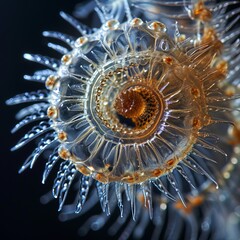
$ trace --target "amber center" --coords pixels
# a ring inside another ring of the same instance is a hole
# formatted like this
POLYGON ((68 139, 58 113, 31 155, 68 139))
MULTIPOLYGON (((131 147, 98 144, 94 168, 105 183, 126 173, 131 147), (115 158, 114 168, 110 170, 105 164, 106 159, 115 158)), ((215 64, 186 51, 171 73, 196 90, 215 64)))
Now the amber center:
POLYGON ((115 100, 114 107, 117 113, 123 117, 129 119, 131 119, 137 128, 141 128, 151 121, 156 114, 159 109, 160 106, 156 96, 151 90, 142 86, 137 86, 122 90, 118 95, 115 100))
POLYGON ((126 89, 128 90, 123 90, 117 97, 115 101, 115 108, 118 114, 119 114, 126 118, 130 118, 132 119, 137 118, 143 114, 145 110, 146 106, 146 103, 143 97, 140 92, 135 89, 126 89))

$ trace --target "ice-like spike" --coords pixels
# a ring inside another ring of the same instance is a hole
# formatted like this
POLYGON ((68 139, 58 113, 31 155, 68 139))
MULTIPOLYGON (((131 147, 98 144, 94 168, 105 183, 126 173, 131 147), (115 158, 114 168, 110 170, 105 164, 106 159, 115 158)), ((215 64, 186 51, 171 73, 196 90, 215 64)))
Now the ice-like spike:
POLYGON ((10 150, 13 151, 14 151, 24 146, 31 141, 42 134, 48 132, 46 131, 50 131, 52 129, 51 127, 51 123, 48 121, 43 121, 38 124, 40 125, 35 126, 21 138, 17 144, 10 150))
POLYGON ((183 163, 191 169, 203 175, 204 175, 216 185, 216 188, 218 188, 218 184, 214 178, 201 166, 190 156, 188 156, 188 158, 183 160, 183 163))
POLYGON ((87 198, 87 197, 90 187, 92 184, 93 179, 91 177, 83 175, 80 182, 79 191, 77 202, 75 213, 79 213, 81 211, 84 204, 87 198))
POLYGON ((240 112, 240 109, 238 108, 223 107, 211 105, 209 104, 206 106, 210 109, 209 110, 217 112, 231 112, 236 111, 240 112))
MULTIPOLYGON (((225 102, 235 100, 240 98, 240 95, 236 94, 236 95, 230 97, 222 96, 216 97, 218 96, 210 96, 206 99, 208 99, 208 102, 225 102)), ((240 60, 240 56, 239 54, 239 58, 240 60)), ((240 52, 239 53, 240 55, 240 52)), ((219 141, 219 138, 218 139, 219 141)))
POLYGON ((223 39, 222 37, 222 42, 225 44, 230 41, 233 41, 239 36, 240 32, 240 28, 237 28, 229 32, 228 33, 223 39))
POLYGON ((39 112, 46 112, 46 111, 49 106, 49 104, 47 103, 36 103, 38 104, 34 104, 26 107, 20 110, 16 115, 16 119, 20 120, 30 115, 33 115, 39 112))
POLYGON ((62 184, 62 182, 64 179, 66 173, 67 175, 68 169, 73 164, 69 161, 65 161, 60 164, 59 170, 56 177, 54 181, 54 185, 53 186, 52 191, 54 198, 58 198, 61 188, 62 184))
MULTIPOLYGON (((216 162, 213 158, 208 157, 207 155, 200 151, 195 148, 194 148, 192 152, 192 154, 205 160, 207 160, 213 163, 217 164, 217 160, 216 162)), ((203 145, 198 145, 201 146, 203 145)))
POLYGON ((136 191, 137 186, 135 184, 133 185, 128 185, 130 198, 131 206, 132 218, 135 222, 136 220, 137 207, 136 204, 136 197, 137 189, 136 191))
POLYGON ((234 69, 233 67, 229 73, 228 78, 231 82, 235 82, 238 83, 238 77, 236 81, 235 77, 236 78, 238 74, 240 69, 239 65, 238 65, 234 67, 234 69))
POLYGON ((239 1, 226 1, 224 2, 215 4, 212 9, 213 12, 218 12, 220 10, 224 9, 224 13, 225 11, 225 9, 229 6, 234 5, 239 3, 239 1))
MULTIPOLYGON (((228 24, 225 28, 220 34, 221 36, 225 36, 223 35, 227 34, 228 31, 233 28, 234 25, 238 22, 239 22, 240 15, 239 17, 239 15, 235 18, 229 23, 228 24)), ((238 10, 238 14, 240 11, 240 7, 238 10)))
POLYGON ((203 139, 199 139, 198 138, 197 143, 200 143, 201 145, 201 147, 212 150, 219 153, 225 157, 226 158, 227 158, 227 154, 222 150, 215 145, 212 144, 203 139))
POLYGON ((36 82, 41 83, 45 83, 45 82, 47 78, 47 76, 35 75, 29 76, 31 75, 24 75, 23 78, 24 76, 24 80, 36 82))
POLYGON ((128 186, 128 184, 124 184, 124 188, 127 200, 128 201, 130 201, 130 194, 128 186))
POLYGON ((173 173, 168 173, 167 176, 167 178, 171 185, 174 189, 178 195, 183 205, 186 207, 186 204, 182 195, 181 191, 178 186, 177 181, 175 178, 173 173))
POLYGON ((204 173, 194 164, 190 161, 191 160, 187 158, 183 160, 183 164, 187 167, 193 171, 198 174, 204 175, 204 173))
POLYGON ((98 194, 99 201, 103 212, 105 212, 105 205, 103 204, 104 200, 102 199, 104 199, 103 192, 103 184, 97 181, 96 184, 96 186, 98 194))
MULTIPOLYGON (((236 19, 239 17, 235 15, 238 15, 240 12, 240 8, 238 8, 240 7, 236 8, 233 10, 232 10, 229 12, 223 15, 220 16, 225 19, 225 23, 229 25, 226 25, 226 30, 227 32, 230 28, 227 27, 235 23, 231 23, 233 22, 228 23, 226 20, 230 19, 235 16, 236 16, 235 20, 236 19)), ((219 16, 216 20, 218 19, 219 21, 219 16)), ((235 21, 234 19, 233 21, 235 21)))
POLYGON ((44 150, 50 147, 52 147, 53 144, 57 142, 57 137, 55 131, 54 133, 50 133, 45 135, 40 141, 38 145, 32 153, 27 159, 24 163, 22 167, 20 168, 19 173, 21 173, 29 167, 32 168, 34 164, 37 159, 41 154, 44 150))
POLYGON ((55 59, 45 56, 44 56, 37 54, 32 54, 26 53, 25 55, 24 53, 24 58, 27 60, 35 62, 48 67, 53 70, 56 70, 57 71, 61 63, 60 60, 55 59))
POLYGON ((44 172, 43 173, 42 182, 44 185, 49 174, 53 168, 55 164, 59 159, 60 158, 58 152, 58 148, 59 147, 55 148, 53 152, 49 157, 47 162, 45 166, 44 172))
POLYGON ((49 69, 45 69, 45 70, 36 71, 32 76, 28 75, 24 75, 24 79, 28 81, 32 81, 41 83, 45 83, 46 80, 49 75, 56 75, 56 71, 53 71, 49 69))
POLYGON ((48 99, 48 91, 46 90, 37 90, 39 91, 31 92, 26 92, 22 94, 19 94, 12 98, 11 98, 8 100, 6 102, 7 105, 14 105, 24 103, 30 102, 47 101, 48 99))
POLYGON ((43 120, 48 118, 45 111, 40 111, 40 112, 27 116, 18 123, 15 126, 11 131, 11 133, 15 133, 16 132, 23 127, 35 121, 43 120))
POLYGON ((238 49, 235 48, 235 52, 236 56, 235 54, 236 57, 233 57, 229 63, 229 68, 235 70, 233 69, 237 66, 239 66, 240 60, 240 48, 238 49))
POLYGON ((74 164, 71 164, 64 176, 64 178, 61 184, 59 196, 59 207, 58 211, 61 211, 67 196, 68 192, 73 181, 74 180, 77 173, 77 171, 74 164))
POLYGON ((153 216, 153 212, 152 199, 152 195, 151 182, 146 182, 141 184, 141 189, 144 197, 145 205, 145 206, 148 210, 150 219, 152 220, 153 216))
POLYGON ((34 75, 39 75, 48 77, 49 75, 53 75, 57 74, 57 72, 49 69, 42 69, 44 70, 39 70, 34 72, 34 75))
POLYGON ((52 42, 48 43, 48 47, 63 55, 67 54, 69 51, 68 49, 64 47, 57 44, 51 43, 52 42))
POLYGON ((121 183, 116 182, 115 185, 115 190, 118 203, 118 205, 120 212, 120 216, 123 217, 123 207, 122 196, 121 183))
POLYGON ((130 8, 128 1, 129 0, 124 0, 124 7, 127 18, 127 19, 129 22, 132 18, 132 16, 130 8))
POLYGON ((103 25, 108 19, 108 17, 107 19, 108 15, 106 9, 106 5, 102 3, 101 4, 101 0, 95 0, 97 7, 94 8, 95 12, 97 13, 100 20, 103 25))
POLYGON ((76 29, 78 30, 81 35, 85 35, 90 34, 93 32, 92 29, 76 20, 75 18, 68 14, 62 11, 61 10, 60 15, 61 17, 76 29))
POLYGON ((110 211, 108 197, 109 188, 109 184, 105 184, 98 182, 96 184, 99 198, 100 204, 103 211, 104 213, 105 211, 108 217, 110 215, 110 211))
POLYGON ((152 182, 157 189, 162 192, 165 196, 174 201, 176 200, 174 196, 171 195, 164 185, 160 179, 155 179, 157 180, 152 180, 152 182))
POLYGON ((44 38, 45 37, 53 38, 59 40, 63 42, 72 48, 74 47, 75 39, 75 38, 66 34, 58 32, 52 31, 44 31, 43 34, 44 38))
POLYGON ((176 166, 176 169, 185 180, 190 184, 192 188, 196 189, 196 188, 193 184, 192 182, 189 178, 183 167, 179 164, 176 166))

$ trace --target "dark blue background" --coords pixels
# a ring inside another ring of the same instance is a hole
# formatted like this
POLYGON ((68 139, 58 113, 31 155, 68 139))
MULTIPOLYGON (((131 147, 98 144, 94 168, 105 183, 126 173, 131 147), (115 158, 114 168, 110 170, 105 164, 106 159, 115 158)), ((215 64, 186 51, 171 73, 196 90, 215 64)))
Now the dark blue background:
MULTIPOLYGON (((41 67, 36 64, 28 62, 22 57, 25 52, 54 56, 52 51, 47 48, 47 40, 42 36, 42 32, 46 30, 55 30, 70 34, 74 30, 60 18, 59 13, 62 9, 70 14, 79 0, 11 0, 5 1, 1 0, 0 3, 0 142, 0 217, 1 221, 0 226, 0 239, 5 240, 36 240, 40 239, 49 240, 74 240, 117 239, 108 237, 106 233, 106 227, 100 232, 93 232, 87 237, 77 237, 77 230, 87 216, 63 223, 58 221, 58 204, 56 199, 45 206, 40 203, 40 197, 51 189, 53 183, 53 177, 50 178, 45 185, 41 185, 42 174, 45 162, 43 157, 40 157, 34 168, 19 175, 18 171, 24 161, 34 148, 34 144, 30 144, 17 152, 10 152, 10 148, 24 135, 25 128, 13 136, 10 132, 11 128, 16 124, 15 115, 22 106, 6 106, 4 102, 9 98, 19 93, 36 90, 44 87, 39 84, 23 80, 23 74, 31 74, 41 67)), ((93 22, 91 17, 85 21, 90 24, 93 22)), ((73 34, 77 34, 75 30, 73 34)))
POLYGON ((18 170, 26 158, 33 150, 33 143, 16 152, 10 152, 10 148, 18 141, 25 132, 25 129, 14 135, 9 132, 16 122, 15 118, 15 114, 21 107, 20 105, 7 107, 4 102, 7 99, 19 93, 35 90, 44 87, 39 84, 23 80, 23 75, 32 73, 40 67, 36 64, 25 61, 22 57, 25 52, 34 53, 40 53, 44 55, 49 55, 49 51, 52 53, 46 46, 47 40, 43 38, 42 33, 45 30, 56 30, 64 32, 71 33, 72 28, 61 19, 59 15, 59 11, 63 10, 69 13, 73 12, 74 6, 80 1, 72 0, 10 0, 8 1, 0 1, 0 91, 0 107, 1 111, 0 118, 0 137, 1 141, 0 148, 0 220, 0 239, 7 240, 17 239, 19 240, 46 239, 66 239, 70 240, 79 239, 99 239, 102 237, 107 240, 105 233, 94 233, 88 238, 79 238, 76 231, 81 224, 81 218, 76 220, 63 223, 59 222, 57 209, 58 207, 56 200, 46 205, 40 204, 40 197, 51 189, 53 179, 51 177, 46 185, 42 185, 41 181, 44 164, 44 158, 40 158, 33 170, 28 170, 19 176, 18 170))

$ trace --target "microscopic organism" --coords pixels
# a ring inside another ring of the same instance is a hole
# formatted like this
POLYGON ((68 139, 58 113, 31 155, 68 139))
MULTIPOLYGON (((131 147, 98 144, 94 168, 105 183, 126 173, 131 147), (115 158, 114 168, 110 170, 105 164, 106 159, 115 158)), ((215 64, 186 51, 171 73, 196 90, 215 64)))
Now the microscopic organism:
POLYGON ((8 100, 6 104, 32 103, 18 113, 18 118, 22 120, 14 127, 13 133, 33 122, 39 122, 14 146, 13 151, 21 148, 34 139, 39 139, 37 146, 24 163, 20 171, 31 168, 45 150, 50 152, 43 175, 44 183, 57 161, 61 162, 52 190, 54 197, 59 199, 60 218, 64 220, 82 214, 100 202, 103 212, 93 216, 80 228, 80 233, 84 235, 90 230, 100 230, 104 225, 109 224, 109 234, 124 239, 144 239, 145 230, 152 224, 154 228, 147 239, 233 239, 231 234, 239 237, 239 224, 231 225, 232 214, 239 203, 237 195, 238 169, 240 135, 239 120, 239 62, 240 44, 239 37, 240 29, 237 25, 240 10, 238 1, 177 1, 97 0, 76 8, 76 15, 82 16, 84 8, 88 12, 95 11, 101 24, 98 29, 84 25, 71 15, 61 12, 63 18, 79 31, 79 36, 70 36, 63 33, 48 31, 44 32, 45 37, 57 40, 59 44, 49 43, 49 47, 60 53, 61 57, 56 59, 36 54, 25 54, 24 58, 44 65, 48 69, 35 72, 33 76, 25 75, 26 79, 43 83, 47 89, 20 94, 8 100), (73 203, 65 204, 69 190, 77 195, 73 203), (113 219, 111 214, 119 208, 119 218, 113 219), (233 231, 223 228, 224 224, 233 226, 233 231), (226 219, 226 224, 218 215, 226 219))

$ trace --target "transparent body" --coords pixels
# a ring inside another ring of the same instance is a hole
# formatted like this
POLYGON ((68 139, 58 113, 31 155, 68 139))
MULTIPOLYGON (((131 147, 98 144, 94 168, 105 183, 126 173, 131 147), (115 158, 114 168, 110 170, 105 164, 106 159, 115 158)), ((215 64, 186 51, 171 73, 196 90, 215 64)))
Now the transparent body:
MULTIPOLYGON (((25 162, 20 172, 33 165, 42 152, 49 148, 52 152, 47 161, 43 177, 43 183, 57 161, 62 159, 53 188, 53 196, 59 199, 59 210, 63 208, 62 221, 72 216, 71 211, 81 215, 100 201, 103 213, 92 218, 81 228, 81 233, 86 234, 89 229, 99 230, 108 220, 107 216, 118 206, 121 214, 109 230, 109 234, 116 235, 121 228, 120 239, 135 238, 144 238, 144 231, 152 222, 156 228, 151 235, 152 239, 178 239, 182 237, 189 239, 206 239, 210 236, 214 239, 227 239, 228 229, 215 233, 216 226, 223 223, 216 217, 218 206, 228 205, 230 212, 222 211, 222 215, 228 219, 234 207, 238 205, 238 199, 230 198, 234 187, 230 181, 237 178, 238 156, 236 149, 239 143, 238 115, 235 111, 239 104, 236 76, 239 70, 236 66, 239 62, 239 28, 235 26, 239 9, 233 10, 228 8, 238 2, 186 1, 181 2, 171 1, 96 1, 96 11, 103 25, 98 29, 88 28, 69 15, 61 13, 62 17, 79 30, 81 37, 72 37, 56 32, 44 32, 45 36, 60 40, 69 45, 69 49, 58 45, 48 45, 62 54, 61 61, 39 55, 25 54, 25 58, 46 65, 50 70, 39 71, 25 79, 45 83, 47 90, 21 94, 7 101, 8 105, 29 102, 38 102, 19 112, 18 117, 24 119, 13 128, 13 132, 34 121, 41 122, 19 141, 13 150, 20 148, 33 139, 43 135, 37 147, 25 162), (74 203, 63 207, 71 185, 77 185, 77 194, 74 203), (236 47, 236 52, 231 49, 232 45, 236 47), (168 222, 163 224, 165 217, 168 222), (171 228, 177 229, 172 233, 171 228)), ((90 12, 95 3, 90 3, 87 6, 90 12)), ((81 9, 76 11, 79 15, 83 14, 81 9)), ((234 230, 235 234, 239 234, 236 226, 234 230)))

